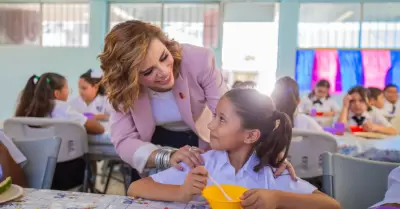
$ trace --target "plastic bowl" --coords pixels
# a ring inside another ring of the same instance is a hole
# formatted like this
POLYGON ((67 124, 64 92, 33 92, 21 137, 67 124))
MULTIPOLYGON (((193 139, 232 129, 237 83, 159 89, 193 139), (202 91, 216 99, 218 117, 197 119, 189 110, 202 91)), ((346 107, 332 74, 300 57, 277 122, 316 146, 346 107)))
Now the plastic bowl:
POLYGON ((358 126, 349 126, 349 128, 352 133, 357 132, 364 132, 364 129, 362 127, 358 126))
POLYGON ((245 191, 249 190, 245 188, 240 186, 232 185, 221 185, 221 186, 228 195, 228 196, 232 198, 232 200, 231 201, 227 200, 223 194, 219 189, 217 186, 213 185, 205 188, 202 193, 204 197, 208 202, 211 208, 214 209, 227 209, 225 208, 234 209, 240 209, 242 208, 240 202, 241 202, 240 197, 245 191))
POLYGON ((316 112, 316 114, 314 115, 319 116, 324 116, 324 113, 322 112, 316 112))
POLYGON ((92 113, 83 113, 85 117, 87 117, 89 119, 94 119, 94 114, 92 113))

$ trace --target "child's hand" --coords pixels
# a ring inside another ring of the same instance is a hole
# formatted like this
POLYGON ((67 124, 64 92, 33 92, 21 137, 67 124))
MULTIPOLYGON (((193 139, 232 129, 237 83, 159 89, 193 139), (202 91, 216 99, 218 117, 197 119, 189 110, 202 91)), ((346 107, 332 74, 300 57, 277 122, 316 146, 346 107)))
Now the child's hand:
POLYGON ((344 97, 343 102, 343 107, 347 107, 348 108, 352 99, 352 96, 348 94, 344 97))
POLYGON ((278 206, 278 201, 277 192, 273 190, 259 189, 252 189, 247 191, 239 198, 242 200, 241 204, 243 208, 244 209, 251 209, 255 208, 260 209, 276 209, 278 206))
POLYGON ((372 132, 376 131, 377 127, 378 126, 369 121, 368 121, 362 125, 362 127, 365 131, 372 132))
POLYGON ((207 183, 208 171, 202 166, 198 166, 190 171, 186 177, 186 178, 183 185, 181 185, 182 202, 189 202, 193 197, 195 195, 201 194, 202 190, 206 187, 207 183))

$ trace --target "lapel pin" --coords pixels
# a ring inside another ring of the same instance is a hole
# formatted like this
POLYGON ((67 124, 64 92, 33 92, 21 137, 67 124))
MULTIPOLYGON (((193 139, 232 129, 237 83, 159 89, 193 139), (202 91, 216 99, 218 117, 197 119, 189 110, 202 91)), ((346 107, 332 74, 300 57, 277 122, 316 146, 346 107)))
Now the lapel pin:
POLYGON ((179 95, 181 99, 184 99, 185 98, 183 93, 181 92, 180 91, 179 95))

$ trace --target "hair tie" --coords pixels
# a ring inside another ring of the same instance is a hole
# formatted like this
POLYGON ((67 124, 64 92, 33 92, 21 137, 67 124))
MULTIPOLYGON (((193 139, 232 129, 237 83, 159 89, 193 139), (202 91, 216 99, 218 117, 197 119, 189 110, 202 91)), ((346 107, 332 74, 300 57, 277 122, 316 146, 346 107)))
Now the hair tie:
POLYGON ((272 131, 274 131, 279 127, 281 120, 280 121, 281 115, 282 113, 278 111, 275 110, 273 113, 272 118, 274 121, 275 126, 274 127, 272 131))
POLYGON ((103 72, 100 70, 94 70, 90 69, 91 73, 90 71, 90 77, 92 78, 96 78, 100 79, 103 75, 103 72))
POLYGON ((34 84, 38 84, 36 83, 40 80, 40 76, 38 76, 34 74, 33 77, 34 75, 33 82, 34 84))

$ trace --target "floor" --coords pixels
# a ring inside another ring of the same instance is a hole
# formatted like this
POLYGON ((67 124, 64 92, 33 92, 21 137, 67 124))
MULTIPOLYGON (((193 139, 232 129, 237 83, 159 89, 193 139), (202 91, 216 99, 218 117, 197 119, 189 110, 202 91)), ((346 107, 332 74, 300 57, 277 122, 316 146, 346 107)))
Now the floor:
MULTIPOLYGON (((106 194, 121 195, 125 195, 125 191, 123 183, 112 178, 111 179, 106 194)), ((98 176, 96 179, 96 189, 103 191, 105 186, 106 177, 105 176, 103 182, 101 176, 98 176)), ((113 177, 117 178, 121 180, 123 179, 121 172, 120 173, 119 168, 115 168, 113 173, 113 177)), ((97 163, 97 170, 99 175, 103 175, 102 169, 101 169, 103 165, 103 161, 97 163)), ((107 175, 107 173, 103 174, 106 175, 107 175)), ((109 170, 108 168, 107 171, 109 170)))

